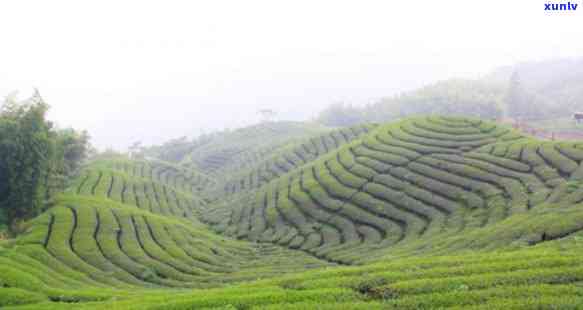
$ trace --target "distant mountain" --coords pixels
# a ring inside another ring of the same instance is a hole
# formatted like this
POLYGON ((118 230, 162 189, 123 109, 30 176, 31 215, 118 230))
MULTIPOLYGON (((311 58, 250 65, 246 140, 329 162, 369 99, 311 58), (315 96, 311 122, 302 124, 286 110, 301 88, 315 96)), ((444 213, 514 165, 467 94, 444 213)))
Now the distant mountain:
POLYGON ((552 117, 562 117, 571 115, 575 111, 583 110, 583 58, 576 58, 574 59, 560 59, 536 62, 526 62, 499 68, 484 77, 484 79, 496 82, 508 82, 512 74, 516 72, 520 78, 520 80, 527 90, 533 93, 538 97, 538 101, 548 106, 547 116, 552 117))
POLYGON ((318 120, 325 125, 334 126, 350 126, 361 123, 372 122, 384 122, 414 115, 441 114, 477 117, 491 119, 508 115, 510 102, 511 77, 516 74, 519 83, 522 100, 521 106, 518 110, 525 119, 551 119, 571 116, 574 111, 583 111, 583 58, 577 59, 563 59, 540 62, 527 62, 499 68, 478 79, 450 79, 433 83, 415 90, 382 99, 375 103, 362 107, 339 104, 332 105, 320 113, 318 120))

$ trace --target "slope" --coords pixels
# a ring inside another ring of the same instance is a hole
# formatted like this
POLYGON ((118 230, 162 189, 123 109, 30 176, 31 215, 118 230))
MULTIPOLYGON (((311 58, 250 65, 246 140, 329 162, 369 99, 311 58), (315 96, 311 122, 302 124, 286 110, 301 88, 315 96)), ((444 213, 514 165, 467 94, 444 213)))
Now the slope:
MULTIPOLYGON (((494 123, 474 119, 433 116, 407 119, 396 123, 382 125, 298 164, 256 185, 238 188, 232 195, 208 195, 228 188, 222 179, 169 163, 115 159, 91 163, 51 209, 30 223, 28 231, 17 239, 0 243, 0 307, 16 306, 15 309, 202 309, 410 309, 439 307, 480 308, 523 308, 578 305, 583 301, 581 258, 583 219, 583 142, 553 142, 536 140, 494 123)), ((290 146, 272 157, 288 156, 297 148, 290 146)), ((250 170, 260 169, 268 159, 250 170)))
POLYGON ((206 206, 204 199, 198 196, 201 186, 212 184, 213 180, 191 170, 176 170, 174 165, 158 162, 139 162, 118 159, 95 162, 86 168, 65 193, 58 198, 55 206, 31 222, 25 234, 4 244, 0 249, 0 258, 5 272, 0 278, 1 286, 25 291, 56 301, 77 301, 98 299, 105 295, 138 288, 200 288, 221 286, 229 283, 268 277, 284 273, 331 265, 314 257, 275 246, 248 243, 217 236, 198 220, 197 216, 206 206))
POLYGON ((240 238, 283 245, 293 249, 301 249, 321 258, 340 263, 353 263, 374 257, 382 257, 390 248, 439 235, 446 236, 469 232, 473 229, 492 225, 513 215, 531 211, 541 204, 556 203, 571 205, 583 200, 580 180, 582 175, 583 144, 542 142, 523 136, 513 130, 490 122, 467 119, 430 117, 426 118, 412 118, 375 129, 371 133, 324 156, 309 164, 285 174, 237 200, 213 208, 204 218, 220 232, 240 238))
POLYGON ((283 146, 292 141, 312 136, 329 130, 328 128, 314 124, 295 122, 285 122, 267 122, 256 125, 218 134, 205 143, 191 150, 181 161, 183 164, 188 165, 208 174, 219 175, 230 172, 233 166, 249 166, 268 155, 276 149, 283 146))
POLYGON ((321 156, 334 150, 345 144, 357 139, 372 130, 376 125, 372 124, 366 124, 343 128, 334 130, 302 140, 296 143, 288 143, 286 146, 278 148, 270 152, 268 156, 259 157, 255 160, 247 161, 245 165, 228 165, 227 167, 230 172, 222 181, 223 186, 219 190, 218 195, 231 195, 246 191, 253 190, 270 181, 282 175, 314 160, 321 156))

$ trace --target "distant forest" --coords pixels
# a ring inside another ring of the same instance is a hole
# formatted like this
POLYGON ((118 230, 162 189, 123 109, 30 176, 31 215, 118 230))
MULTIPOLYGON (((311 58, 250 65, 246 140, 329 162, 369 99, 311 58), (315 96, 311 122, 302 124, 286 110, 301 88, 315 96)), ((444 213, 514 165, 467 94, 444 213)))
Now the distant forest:
POLYGON ((498 119, 504 117, 526 120, 533 120, 572 116, 573 112, 583 110, 583 103, 578 98, 583 98, 583 59, 563 59, 541 62, 528 62, 497 69, 479 79, 454 79, 437 82, 419 89, 383 99, 363 107, 344 103, 332 104, 318 115, 317 121, 327 126, 347 126, 369 122, 384 122, 412 115, 433 114, 452 114, 490 119, 498 119))
MULTIPOLYGON (((415 115, 453 115, 477 117, 483 119, 496 120, 507 118, 523 121, 555 119, 569 117, 576 111, 583 111, 583 103, 576 98, 583 98, 583 59, 564 59, 542 62, 529 62, 507 67, 501 67, 477 79, 453 79, 436 82, 416 90, 385 98, 374 103, 363 106, 358 106, 345 103, 335 103, 320 112, 313 122, 309 122, 314 132, 331 127, 347 127, 370 123, 384 123, 415 115)), ((150 146, 143 146, 137 141, 130 149, 130 153, 137 157, 157 158, 173 162, 199 160, 195 158, 185 158, 193 151, 203 158, 204 150, 213 145, 234 144, 243 144, 248 143, 246 136, 252 127, 232 131, 228 130, 207 133, 192 139, 185 137, 170 140, 160 145, 150 146), (226 144, 225 139, 233 141, 226 144)), ((224 152, 237 152, 232 149, 224 152)), ((277 122, 270 125, 277 127, 277 122)), ((278 126, 287 126, 282 123, 278 126)))

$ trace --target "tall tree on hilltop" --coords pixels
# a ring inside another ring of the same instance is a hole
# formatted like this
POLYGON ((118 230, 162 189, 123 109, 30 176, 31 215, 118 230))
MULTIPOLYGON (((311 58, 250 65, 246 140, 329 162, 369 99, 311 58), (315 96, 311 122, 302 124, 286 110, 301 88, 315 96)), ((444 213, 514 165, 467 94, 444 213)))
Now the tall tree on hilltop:
POLYGON ((508 116, 518 119, 523 119, 531 116, 528 97, 526 92, 523 86, 519 75, 517 71, 514 71, 510 79, 508 91, 506 98, 507 108, 507 112, 508 116))
POLYGON ((362 110, 355 107, 351 105, 342 103, 336 103, 327 107, 327 108, 320 112, 316 119, 319 123, 329 126, 340 127, 351 126, 363 122, 362 110))

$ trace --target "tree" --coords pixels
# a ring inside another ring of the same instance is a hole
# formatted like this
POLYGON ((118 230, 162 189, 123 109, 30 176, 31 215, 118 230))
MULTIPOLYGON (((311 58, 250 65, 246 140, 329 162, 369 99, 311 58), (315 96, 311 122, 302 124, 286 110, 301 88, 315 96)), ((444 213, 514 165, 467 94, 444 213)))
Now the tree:
POLYGON ((273 121, 277 113, 273 110, 269 109, 262 109, 257 112, 261 115, 262 121, 263 122, 268 122, 273 121))
POLYGON ((510 117, 523 120, 544 118, 545 116, 543 111, 552 112, 552 109, 543 97, 533 92, 526 89, 521 81, 521 79, 516 71, 511 75, 508 91, 506 96, 507 112, 510 117))
POLYGON ((136 141, 128 148, 130 157, 132 158, 136 158, 141 159, 143 156, 143 149, 142 142, 140 141, 136 141))
POLYGON ((519 75, 516 70, 511 76, 510 80, 509 87, 506 99, 508 116, 519 119, 524 118, 528 113, 528 109, 527 98, 526 93, 522 85, 519 75))
POLYGON ((341 127, 354 125, 359 123, 363 121, 362 111, 350 105, 342 103, 336 103, 329 106, 321 112, 319 114, 316 119, 319 122, 325 125, 330 126, 336 126, 341 127))
POLYGON ((58 130, 45 118, 49 107, 44 101, 36 90, 34 94, 30 99, 19 102, 14 95, 7 97, 0 110, 0 224, 7 224, 30 218, 38 214, 48 206, 51 198, 58 192, 65 188, 67 179, 75 173, 84 159, 89 145, 89 137, 86 132, 77 132, 72 129, 58 130))
POLYGON ((61 147, 61 152, 59 158, 63 157, 64 171, 65 176, 71 176, 78 172, 81 164, 87 157, 90 147, 89 140, 90 142, 90 137, 87 131, 78 132, 71 128, 60 131, 59 134, 59 144, 61 147))
POLYGON ((49 163, 55 152, 55 146, 50 139, 52 124, 44 119, 49 106, 43 102, 39 95, 36 91, 34 96, 21 104, 12 98, 7 98, 0 113, 0 173, 3 177, 1 181, 2 195, 0 199, 0 207, 7 218, 11 220, 30 217, 34 215, 42 208, 44 196, 44 181, 49 171, 49 163))
POLYGON ((90 147, 89 141, 90 137, 86 131, 78 132, 71 128, 63 129, 51 131, 51 137, 55 147, 55 154, 49 161, 49 173, 47 173, 45 183, 47 188, 46 190, 45 199, 48 200, 56 193, 62 190, 67 186, 66 182, 79 171, 81 165, 87 158, 90 147))

